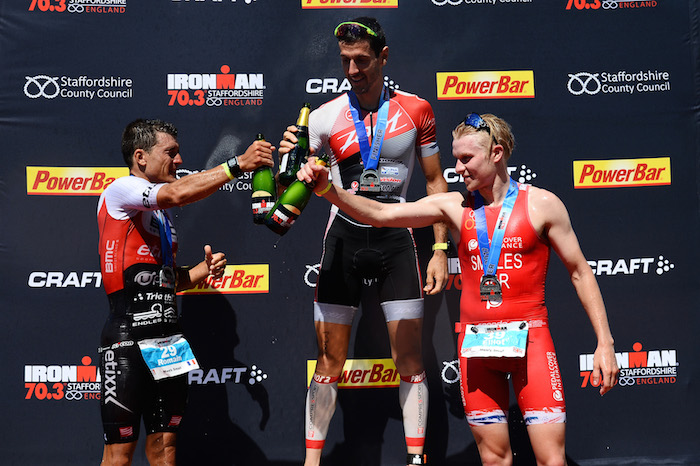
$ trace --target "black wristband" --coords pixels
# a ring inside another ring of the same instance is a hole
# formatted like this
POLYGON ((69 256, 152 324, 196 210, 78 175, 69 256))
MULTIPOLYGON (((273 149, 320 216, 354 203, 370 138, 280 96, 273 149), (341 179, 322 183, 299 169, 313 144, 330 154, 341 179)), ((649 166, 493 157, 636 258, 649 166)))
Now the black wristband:
POLYGON ((236 178, 240 178, 243 173, 243 171, 239 165, 237 156, 234 155, 226 161, 229 170, 232 176, 236 178))

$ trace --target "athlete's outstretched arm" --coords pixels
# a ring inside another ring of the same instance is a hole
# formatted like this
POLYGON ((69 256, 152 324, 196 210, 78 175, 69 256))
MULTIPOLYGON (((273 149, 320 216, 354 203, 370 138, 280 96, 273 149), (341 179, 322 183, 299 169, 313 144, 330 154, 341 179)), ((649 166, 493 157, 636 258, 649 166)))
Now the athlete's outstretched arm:
MULTIPOLYGON (((219 188, 230 180, 222 166, 218 166, 211 169, 185 176, 162 187, 158 192, 157 201, 160 208, 165 209, 176 206, 183 206, 203 199, 216 192, 219 188)), ((239 167, 244 171, 251 171, 260 166, 273 166, 272 152, 276 149, 268 141, 254 141, 244 153, 238 156, 239 167)))
POLYGON ((449 205, 458 197, 457 206, 461 203, 462 196, 458 193, 443 193, 425 197, 415 202, 399 203, 381 203, 362 196, 351 194, 330 184, 328 178, 328 168, 315 164, 315 159, 311 158, 298 172, 298 178, 307 182, 316 181, 315 192, 320 193, 329 201, 350 214, 359 221, 378 227, 396 227, 417 228, 429 226, 437 222, 445 222, 452 225, 449 205))
POLYGON ((533 199, 535 208, 546 214, 545 227, 545 233, 553 248, 568 270, 572 283, 592 325, 598 341, 594 356, 594 367, 591 376, 591 380, 594 386, 600 383, 600 394, 603 395, 617 383, 619 370, 617 365, 614 348, 614 342, 609 325, 605 307, 601 293, 594 275, 581 250, 580 245, 571 224, 569 215, 562 201, 550 192, 539 189, 533 199))

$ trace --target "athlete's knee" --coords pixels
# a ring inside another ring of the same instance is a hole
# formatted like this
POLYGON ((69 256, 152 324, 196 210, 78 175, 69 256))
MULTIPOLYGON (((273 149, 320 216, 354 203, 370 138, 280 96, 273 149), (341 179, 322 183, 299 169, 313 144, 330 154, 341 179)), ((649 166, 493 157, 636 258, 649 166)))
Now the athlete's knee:
POLYGON ((102 460, 100 464, 102 466, 128 466, 131 464, 136 443, 136 442, 125 444, 109 444, 104 447, 102 460))
POLYGON ((321 352, 318 356, 315 372, 320 375, 335 377, 339 376, 345 363, 346 358, 344 354, 340 355, 329 352, 321 352))
POLYGON ((176 440, 176 435, 173 433, 158 432, 147 436, 146 443, 146 457, 151 465, 158 465, 169 466, 175 464, 176 440))

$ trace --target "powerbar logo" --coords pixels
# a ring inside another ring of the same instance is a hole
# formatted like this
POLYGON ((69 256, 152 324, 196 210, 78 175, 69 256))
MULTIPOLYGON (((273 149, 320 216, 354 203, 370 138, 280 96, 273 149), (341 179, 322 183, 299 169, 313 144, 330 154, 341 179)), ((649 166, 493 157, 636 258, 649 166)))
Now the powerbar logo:
POLYGON ((566 10, 570 10, 574 9, 579 10, 614 10, 618 8, 624 9, 625 8, 652 8, 657 6, 657 0, 647 1, 631 1, 609 0, 594 0, 590 1, 584 0, 568 0, 566 10))
POLYGON ((53 167, 27 166, 26 170, 28 195, 99 195, 117 178, 129 175, 128 167, 53 167))
POLYGON ((73 13, 126 13, 126 8, 127 0, 68 0, 68 2, 65 0, 31 0, 29 11, 54 12, 60 13, 64 12, 73 13))
POLYGON ((68 401, 100 399, 101 381, 100 374, 96 366, 91 366, 92 360, 89 356, 84 356, 81 360, 82 365, 24 365, 24 379, 26 392, 25 399, 50 400, 70 400, 68 401))
POLYGON ((670 157, 659 157, 657 158, 631 159, 585 161, 573 161, 573 180, 575 189, 626 187, 671 185, 670 157))
POLYGON ((242 294, 265 293, 269 292, 269 264, 254 264, 252 265, 227 265, 223 276, 217 279, 208 277, 194 288, 179 292, 178 295, 221 294, 242 294))
POLYGON ((224 384, 230 381, 235 384, 246 383, 249 385, 254 385, 257 383, 261 383, 269 377, 256 365, 252 365, 250 369, 246 367, 226 367, 218 369, 216 368, 209 369, 206 373, 203 369, 196 369, 188 372, 188 385, 224 384))
POLYGON ((246 73, 230 74, 230 68, 227 64, 220 67, 221 74, 167 74, 167 91, 170 98, 168 106, 207 106, 211 107, 232 106, 262 105, 264 94, 264 75, 259 73, 246 73))
POLYGON ((669 72, 654 70, 640 71, 632 73, 622 70, 615 73, 605 72, 594 73, 586 72, 580 72, 573 74, 568 74, 567 88, 570 93, 577 96, 585 94, 595 95, 601 92, 605 94, 627 94, 631 95, 635 93, 665 92, 671 89, 669 72))
POLYGON ((302 9, 333 8, 398 8, 398 0, 301 0, 302 9))
MULTIPOLYGON (((636 342, 633 346, 633 352, 616 353, 617 364, 620 369, 619 386, 646 385, 669 384, 677 383, 677 350, 658 350, 642 351, 642 342, 636 342)), ((579 358, 580 374, 583 380, 581 387, 584 388, 589 385, 593 386, 590 377, 593 367, 593 354, 581 354, 579 358)))
POLYGON ((534 83, 534 71, 484 71, 482 72, 437 72, 436 77, 438 99, 486 99, 509 98, 535 98, 534 83))
MULTIPOLYGON (((345 363, 338 384, 338 388, 380 388, 399 387, 400 375, 391 358, 386 359, 348 359, 345 363)), ((316 360, 307 360, 307 389, 314 375, 316 364, 316 360)))

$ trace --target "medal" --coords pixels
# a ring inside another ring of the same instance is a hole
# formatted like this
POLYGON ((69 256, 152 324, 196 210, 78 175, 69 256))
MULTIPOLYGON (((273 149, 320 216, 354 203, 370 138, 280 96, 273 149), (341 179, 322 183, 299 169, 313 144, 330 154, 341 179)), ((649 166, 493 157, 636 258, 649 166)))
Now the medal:
POLYGON ((501 297, 501 286, 496 276, 490 275, 484 275, 481 279, 480 286, 480 290, 481 300, 484 301, 499 300, 501 297))
POLYGON ((163 288, 172 289, 174 290, 176 286, 176 277, 173 267, 163 265, 159 273, 160 285, 163 288))
POLYGON ((381 193, 381 182, 377 170, 373 169, 365 169, 362 173, 360 179, 360 192, 375 193, 381 193))

